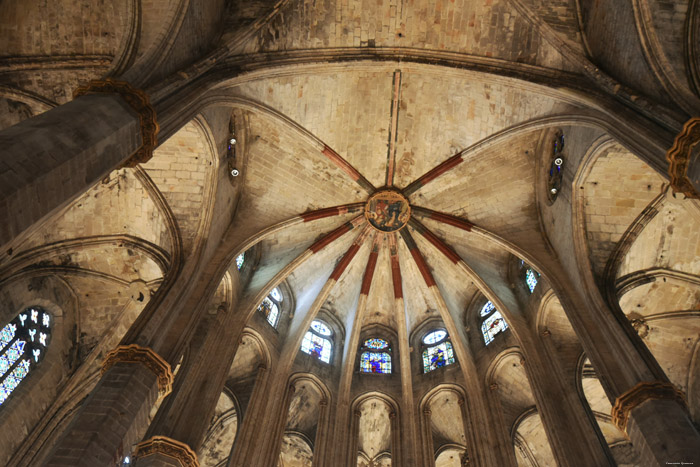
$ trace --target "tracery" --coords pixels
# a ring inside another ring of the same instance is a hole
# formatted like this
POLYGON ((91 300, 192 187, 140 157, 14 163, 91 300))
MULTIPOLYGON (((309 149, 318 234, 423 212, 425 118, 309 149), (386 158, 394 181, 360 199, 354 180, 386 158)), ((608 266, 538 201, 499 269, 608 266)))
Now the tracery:
POLYGON ((390 374, 392 369, 391 358, 391 348, 386 340, 379 338, 370 338, 365 341, 362 348, 363 350, 360 357, 360 371, 364 373, 390 374))
POLYGON ((258 311, 262 312, 265 315, 268 322, 272 327, 277 328, 282 300, 283 296, 278 287, 274 287, 271 291, 258 307, 258 311))
POLYGON ((454 353, 453 348, 446 331, 442 329, 438 329, 430 332, 424 336, 422 340, 423 344, 427 346, 422 353, 423 367, 425 373, 435 370, 441 367, 455 363, 454 353))
POLYGON ((484 318, 481 325, 481 329, 484 339, 485 345, 489 345, 494 339, 496 335, 508 329, 508 326, 505 320, 492 302, 488 301, 482 308, 479 315, 484 318))
POLYGON ((302 342, 301 349, 304 352, 315 357, 320 360, 326 363, 330 363, 332 344, 328 337, 332 336, 332 332, 326 324, 318 320, 314 320, 311 324, 310 328, 305 335, 302 342))
POLYGON ((40 363, 44 356, 50 340, 51 318, 47 312, 37 307, 31 307, 21 313, 0 331, 0 404, 4 403, 34 367, 40 363))

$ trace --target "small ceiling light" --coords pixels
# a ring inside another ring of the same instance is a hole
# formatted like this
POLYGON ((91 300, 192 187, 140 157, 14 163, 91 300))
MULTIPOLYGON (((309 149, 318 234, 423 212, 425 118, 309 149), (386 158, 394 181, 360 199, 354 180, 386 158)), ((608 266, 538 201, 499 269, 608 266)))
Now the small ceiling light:
POLYGON ((235 145, 237 141, 236 139, 232 137, 229 141, 230 146, 231 145, 235 145))
POLYGON ((231 175, 235 177, 237 177, 240 173, 238 169, 234 168, 231 171, 231 175))
POLYGON ((554 164, 559 167, 563 165, 563 159, 561 158, 557 158, 554 160, 554 164))
POLYGON ((550 190, 552 194, 556 194, 558 192, 557 188, 551 188, 551 190, 550 190))

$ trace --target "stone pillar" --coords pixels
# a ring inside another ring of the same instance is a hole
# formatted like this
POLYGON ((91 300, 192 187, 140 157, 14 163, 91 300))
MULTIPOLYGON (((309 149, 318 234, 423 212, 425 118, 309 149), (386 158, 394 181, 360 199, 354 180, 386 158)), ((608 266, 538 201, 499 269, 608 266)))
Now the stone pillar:
POLYGON ((526 370, 538 412, 542 418, 543 424, 554 456, 561 467, 581 465, 582 458, 590 465, 603 466, 614 466, 615 462, 605 444, 602 444, 597 432, 588 417, 584 406, 578 394, 571 386, 565 384, 561 368, 544 354, 542 342, 531 338, 528 328, 523 327, 518 335, 526 359, 520 361, 526 370))
MULTIPOLYGON (((188 358, 179 370, 174 392, 160 407, 146 434, 146 439, 162 436, 175 440, 187 446, 194 452, 199 449, 224 386, 238 346, 232 344, 233 336, 240 333, 243 329, 235 329, 231 322, 234 312, 222 306, 215 316, 210 316, 202 322, 192 340, 188 358)), ((157 465, 154 456, 136 458, 135 466, 142 467, 157 465)))
POLYGON ((389 413, 391 432, 391 450, 392 464, 399 465, 404 465, 404 461, 402 458, 402 454, 400 421, 397 418, 397 413, 393 410, 389 413))
POLYGON ((434 467, 435 465, 434 447, 432 433, 432 426, 431 417, 432 413, 430 409, 426 407, 422 411, 422 428, 423 447, 424 445, 423 454, 424 458, 422 464, 426 467, 434 467))
POLYGON ((269 396, 268 388, 269 372, 266 366, 260 365, 257 373, 252 396, 242 420, 240 418, 236 437, 228 461, 228 466, 244 466, 247 459, 254 454, 256 444, 253 440, 262 434, 259 421, 263 419, 267 400, 269 396))
POLYGON ((350 442, 348 448, 348 467, 355 467, 357 463, 359 444, 359 430, 361 414, 361 410, 357 409, 357 408, 353 410, 353 415, 351 423, 351 431, 350 442))
POLYGON ((695 117, 686 122, 682 130, 677 136, 673 145, 667 153, 667 158, 669 162, 669 174, 674 192, 680 192, 689 198, 700 199, 700 117, 695 117))
MULTIPOLYGON (((682 396, 678 394, 644 344, 620 310, 613 310, 607 307, 597 290, 589 285, 590 295, 581 295, 576 290, 577 286, 588 286, 592 280, 590 270, 577 285, 568 284, 568 293, 557 293, 572 325, 587 354, 594 366, 609 399, 614 402, 612 414, 621 430, 627 434, 647 462, 643 465, 663 467, 670 461, 700 463, 700 450, 691 451, 690 447, 700 446, 700 434, 692 423, 682 396), (666 388, 652 391, 639 390, 640 387, 666 388), (625 413, 627 417, 621 417, 619 413, 625 413)), ((564 280, 563 275, 556 280, 564 280)))
POLYGON ((155 146, 158 129, 154 110, 146 94, 123 82, 106 80, 94 83, 91 87, 78 89, 77 93, 84 94, 71 102, 24 121, 0 132, 0 246, 3 250, 30 228, 69 203, 116 168, 128 164, 134 164, 149 159, 155 146))
POLYGON ((700 435, 688 416, 685 395, 671 384, 666 382, 642 382, 618 398, 612 409, 613 422, 629 436, 630 440, 639 451, 642 465, 656 466, 665 464, 659 462, 660 457, 668 459, 665 463, 683 463, 691 465, 700 463, 700 443, 693 443, 692 433, 697 439, 700 435), (669 442, 669 438, 681 438, 680 442, 669 442))
POLYGON ((316 436, 314 444, 313 467, 320 467, 329 463, 326 461, 327 453, 326 445, 330 434, 328 400, 324 397, 319 403, 319 413, 316 436))
POLYGON ((103 365, 103 376, 95 389, 85 402, 81 412, 83 416, 79 423, 73 422, 60 442, 51 453, 46 465, 55 466, 80 466, 115 465, 121 458, 126 449, 138 441, 141 435, 140 428, 148 423, 148 415, 159 394, 162 398, 171 391, 173 377, 169 365, 152 350, 134 345, 119 347, 108 355, 103 365), (128 392, 122 389, 128 387, 128 392))

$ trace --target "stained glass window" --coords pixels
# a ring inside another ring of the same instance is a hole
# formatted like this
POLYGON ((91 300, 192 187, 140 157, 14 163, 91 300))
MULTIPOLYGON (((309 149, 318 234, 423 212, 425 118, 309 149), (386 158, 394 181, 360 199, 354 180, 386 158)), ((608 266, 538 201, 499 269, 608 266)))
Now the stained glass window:
POLYGON ((366 373, 391 374, 391 357, 389 353, 385 352, 372 352, 366 351, 361 354, 360 363, 360 368, 362 372, 366 373))
POLYGON ((313 356, 326 363, 330 362, 332 344, 329 340, 317 335, 311 331, 307 331, 302 341, 301 350, 306 353, 313 356))
POLYGON ((527 268, 525 275, 525 279, 530 292, 531 293, 533 293, 537 285, 538 281, 539 273, 537 273, 531 268, 527 268))
POLYGON ((385 349, 389 346, 388 342, 383 339, 377 338, 372 338, 365 341, 364 346, 365 347, 370 349, 379 350, 385 349))
POLYGON ((364 373, 387 374, 391 374, 391 350, 387 341, 380 338, 370 338, 365 341, 362 349, 363 351, 360 357, 360 371, 364 373))
POLYGON ((51 316, 40 308, 29 308, 18 315, 15 319, 0 330, 0 404, 4 403, 13 391, 22 381, 33 367, 40 363, 46 351, 50 338, 51 316))
POLYGON ((243 266, 245 261, 245 253, 241 253, 236 259, 236 263, 238 271, 239 269, 240 271, 243 266))
POLYGON ((437 330, 427 334, 423 339, 423 343, 426 344, 434 344, 441 341, 442 340, 447 336, 447 334, 445 330, 437 330))
POLYGON ((311 325, 311 328, 318 333, 322 335, 327 336, 331 335, 331 331, 325 324, 320 321, 314 320, 311 325))
POLYGON ((497 334, 506 330, 508 326, 504 319, 499 311, 495 311, 493 314, 483 321, 481 328, 485 343, 487 345, 492 342, 494 338, 497 334))
POLYGON ((441 367, 455 363, 453 348, 449 341, 445 341, 437 345, 425 349, 422 354, 424 370, 425 373, 435 370, 441 367))
POLYGON ((480 316, 483 317, 487 316, 491 313, 496 309, 492 302, 488 301, 482 308, 480 312, 480 316))
POLYGON ((276 328, 278 323, 280 311, 280 307, 283 297, 279 289, 275 287, 258 307, 258 311, 262 312, 266 317, 267 320, 270 325, 276 328))

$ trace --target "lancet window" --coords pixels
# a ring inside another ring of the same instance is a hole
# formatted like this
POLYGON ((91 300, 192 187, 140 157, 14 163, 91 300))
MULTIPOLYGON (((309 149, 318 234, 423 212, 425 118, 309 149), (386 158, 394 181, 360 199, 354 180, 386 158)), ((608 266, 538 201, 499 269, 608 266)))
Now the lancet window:
POLYGON ((386 340, 379 338, 370 338, 365 341, 362 348, 362 352, 360 358, 360 371, 364 373, 387 374, 391 374, 391 348, 386 340))
POLYGON ((548 195, 550 202, 554 202, 556 199, 561 189, 563 173, 564 157, 562 153, 564 146, 564 136, 562 132, 558 132, 554 138, 548 176, 548 195))
POLYGON ((422 354, 424 373, 428 373, 441 367, 455 363, 454 353, 453 348, 447 333, 444 329, 438 329, 428 333, 423 337, 422 342, 425 347, 422 354))
POLYGON ((284 297, 278 287, 275 287, 263 301, 259 306, 257 310, 265 315, 267 320, 270 325, 276 328, 278 324, 281 306, 284 297))
POLYGON ((332 335, 331 329, 323 322, 319 320, 314 320, 311 324, 310 328, 305 335, 302 342, 301 350, 306 353, 313 356, 326 363, 330 363, 332 348, 332 343, 330 339, 332 335))
POLYGON ((42 309, 37 307, 31 307, 22 312, 14 319, 0 330, 0 404, 3 404, 34 367, 38 366, 43 358, 50 341, 52 319, 50 315, 42 309))
POLYGON ((491 301, 489 301, 481 308, 480 315, 483 319, 481 329, 486 346, 491 343, 496 335, 508 329, 508 326, 501 314, 495 307, 491 301))
POLYGON ((236 261, 236 265, 238 270, 241 270, 245 262, 245 253, 241 253, 241 254, 237 256, 236 261))

